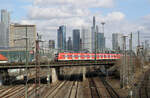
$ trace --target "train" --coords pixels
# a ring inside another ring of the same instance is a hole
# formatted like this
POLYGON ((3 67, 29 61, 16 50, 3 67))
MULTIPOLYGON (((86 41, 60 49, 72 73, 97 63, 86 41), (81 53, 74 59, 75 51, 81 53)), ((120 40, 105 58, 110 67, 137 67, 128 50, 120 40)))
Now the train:
MULTIPOLYGON (((55 55, 55 60, 60 61, 71 61, 74 60, 72 61, 77 60, 95 60, 95 53, 57 53, 59 54, 55 55)), ((101 53, 97 53, 96 56, 96 60, 116 60, 121 58, 121 54, 113 54, 101 53)))

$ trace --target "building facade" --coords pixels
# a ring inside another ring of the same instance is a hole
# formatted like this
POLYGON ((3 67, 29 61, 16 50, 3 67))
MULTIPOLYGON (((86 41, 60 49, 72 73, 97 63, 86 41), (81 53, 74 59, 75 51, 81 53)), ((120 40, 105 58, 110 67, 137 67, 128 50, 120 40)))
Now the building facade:
POLYGON ((95 15, 93 18, 93 26, 91 27, 92 35, 91 34, 92 38, 92 52, 95 52, 95 48, 96 48, 95 44, 96 38, 96 32, 97 34, 96 29, 96 24, 95 15))
POLYGON ((100 50, 104 50, 105 48, 105 40, 104 33, 97 33, 97 48, 100 50))
POLYGON ((73 46, 72 45, 72 41, 71 37, 69 37, 67 43, 67 49, 68 51, 72 51, 73 46))
POLYGON ((115 50, 121 50, 122 48, 122 38, 123 34, 117 33, 113 33, 112 36, 112 49, 115 50))
POLYGON ((2 9, 1 12, 1 22, 5 24, 7 26, 9 26, 10 22, 10 15, 8 11, 4 9, 2 9))
POLYGON ((6 48, 8 45, 8 40, 7 29, 6 25, 3 24, 5 23, 0 23, 0 48, 6 48))
POLYGON ((1 12, 1 17, 0 30, 0 34, 1 38, 0 36, 0 42, 3 42, 1 43, 0 43, 0 47, 5 48, 5 47, 9 47, 9 31, 10 19, 10 15, 8 11, 4 9, 2 9, 1 12))
POLYGON ((81 34, 82 43, 81 41, 82 48, 82 52, 83 51, 87 52, 85 51, 89 52, 92 52, 92 33, 90 29, 89 28, 91 27, 82 27, 81 34))
POLYGON ((10 30, 9 43, 10 47, 12 47, 25 48, 26 46, 26 40, 27 38, 28 49, 36 48, 35 47, 35 42, 37 38, 36 27, 35 25, 25 25, 15 24, 11 24, 10 26, 10 30))
POLYGON ((49 40, 49 48, 51 49, 55 49, 55 41, 53 40, 49 40))
POLYGON ((79 52, 80 50, 80 30, 78 29, 74 29, 73 32, 73 49, 75 52, 79 52))
POLYGON ((61 25, 57 31, 57 41, 58 49, 61 50, 66 50, 66 26, 63 25, 62 27, 61 25))

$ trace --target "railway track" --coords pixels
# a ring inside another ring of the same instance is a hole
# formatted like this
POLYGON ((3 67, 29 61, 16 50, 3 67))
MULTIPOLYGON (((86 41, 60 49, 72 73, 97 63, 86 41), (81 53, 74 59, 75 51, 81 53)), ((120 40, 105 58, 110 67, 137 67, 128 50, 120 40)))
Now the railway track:
MULTIPOLYGON (((61 81, 63 82, 60 81, 56 84, 57 85, 52 88, 48 87, 50 88, 46 89, 46 91, 44 91, 42 95, 43 95, 43 98, 51 98, 55 97, 57 93, 59 93, 62 88, 65 87, 70 87, 66 85, 70 84, 69 83, 69 81, 61 81)), ((68 73, 71 74, 73 73, 73 69, 71 72, 68 73)), ((69 77, 65 78, 68 80, 71 78, 69 77)), ((63 97, 62 96, 62 98, 63 98, 63 97)))
POLYGON ((120 98, 120 97, 112 87, 113 86, 111 86, 107 83, 108 82, 103 79, 101 79, 101 80, 106 88, 111 98, 120 98))
POLYGON ((113 86, 110 86, 108 82, 105 80, 103 76, 101 76, 99 75, 103 73, 100 73, 102 72, 96 71, 92 74, 91 73, 92 77, 88 79, 89 81, 90 88, 91 94, 91 98, 120 98, 120 97, 112 87, 113 86), (93 76, 97 74, 97 72, 99 77, 95 76, 93 76))
POLYGON ((150 87, 149 89, 150 85, 150 84, 149 72, 150 72, 149 70, 148 73, 147 71, 144 77, 144 81, 143 79, 140 89, 139 87, 139 96, 137 97, 142 98, 149 98, 150 96, 150 87))
MULTIPOLYGON (((40 97, 38 98, 83 98, 85 97, 81 95, 82 90, 85 88, 89 89, 90 93, 89 92, 90 96, 89 98, 120 98, 118 94, 115 91, 107 82, 104 78, 105 77, 100 76, 101 73, 98 71, 91 70, 94 71, 94 74, 92 74, 90 73, 92 77, 88 78, 88 87, 83 87, 83 85, 79 80, 80 76, 79 74, 81 73, 82 69, 77 69, 79 70, 74 69, 72 70, 68 70, 68 74, 76 73, 78 75, 70 75, 67 77, 64 78, 67 79, 63 81, 59 81, 54 85, 55 84, 47 85, 43 85, 41 84, 37 89, 40 93, 39 92, 40 97), (97 76, 96 77, 93 75, 97 74, 97 76)), ((10 87, 6 88, 5 87, 0 89, 0 98, 25 98, 25 89, 24 85, 18 85, 14 87, 10 87)), ((36 97, 35 92, 36 87, 35 84, 29 84, 28 91, 28 98, 34 98, 36 97)), ((43 72, 39 75, 42 76, 46 74, 43 72)), ((34 77, 33 74, 32 77, 34 77)))
POLYGON ((12 94, 13 95, 20 91, 24 89, 24 86, 22 85, 14 87, 13 88, 7 89, 3 92, 0 94, 0 98, 10 98, 11 97, 12 98, 12 94))
POLYGON ((79 81, 80 75, 82 70, 80 69, 79 71, 78 69, 77 76, 73 77, 77 80, 75 81, 73 81, 73 83, 71 87, 70 91, 67 97, 65 98, 77 98, 78 96, 79 85, 79 81))
MULTIPOLYGON (((9 87, 4 86, 0 88, 0 98, 25 98, 25 85, 19 85, 22 84, 22 82, 21 81, 17 81, 15 85, 16 86, 7 86, 9 87), (17 83, 18 85, 16 85, 17 83)), ((34 94, 35 86, 34 84, 28 84, 28 95, 29 93, 28 97, 29 97, 34 94)), ((33 79, 35 78, 35 74, 33 71, 34 74, 33 74, 28 78, 33 79)), ((41 74, 40 72, 40 77, 45 75, 45 74, 43 71, 41 74)), ((36 89, 40 89, 44 87, 42 86, 41 86, 36 89)), ((30 80, 33 81, 35 80, 30 80)))

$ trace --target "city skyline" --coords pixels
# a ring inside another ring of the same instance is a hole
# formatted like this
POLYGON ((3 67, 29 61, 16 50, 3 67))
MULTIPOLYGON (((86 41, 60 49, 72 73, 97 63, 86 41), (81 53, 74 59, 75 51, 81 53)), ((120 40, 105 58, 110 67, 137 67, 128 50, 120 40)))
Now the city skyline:
MULTIPOLYGON (((106 32, 105 37, 106 35, 106 45, 110 48, 112 47, 111 42, 111 37, 112 33, 120 33, 129 34, 130 32, 134 32, 135 34, 139 29, 141 32, 142 39, 146 40, 143 36, 147 36, 150 31, 150 29, 148 28, 150 24, 148 22, 150 19, 150 11, 146 9, 150 8, 148 0, 137 1, 135 0, 130 1, 130 0, 125 1, 121 1, 121 2, 117 0, 116 1, 112 0, 98 0, 97 4, 95 3, 97 0, 93 1, 94 0, 85 0, 84 2, 80 2, 72 0, 73 4, 71 2, 67 1, 60 2, 60 0, 47 0, 43 1, 39 0, 25 0, 27 1, 22 0, 20 1, 16 0, 7 2, 9 0, 2 0, 0 4, 4 4, 0 7, 2 9, 6 9, 10 12, 11 16, 11 23, 13 22, 17 22, 23 24, 33 24, 37 25, 37 31, 41 33, 40 34, 44 35, 43 38, 47 40, 51 39, 56 41, 57 37, 57 27, 61 25, 66 25, 67 29, 66 31, 67 35, 66 38, 67 38, 72 35, 71 33, 74 28, 82 29, 82 26, 92 26, 92 18, 94 15, 97 19, 97 23, 99 27, 99 28, 101 28, 101 24, 100 23, 104 21, 106 22, 105 30, 106 32), (50 7, 47 5, 56 5, 56 7, 52 6, 50 7), (84 6, 87 4, 86 9, 84 6), (64 6, 67 4, 69 6, 64 6), (131 6, 134 4, 136 6, 131 6), (72 10, 70 9, 72 6, 72 10), (56 10, 55 12, 54 14, 54 10, 56 10), (139 11, 138 13, 136 12, 139 11)), ((136 34, 132 37, 137 36, 137 34, 136 34)), ((100 33, 102 30, 100 29, 100 33)))

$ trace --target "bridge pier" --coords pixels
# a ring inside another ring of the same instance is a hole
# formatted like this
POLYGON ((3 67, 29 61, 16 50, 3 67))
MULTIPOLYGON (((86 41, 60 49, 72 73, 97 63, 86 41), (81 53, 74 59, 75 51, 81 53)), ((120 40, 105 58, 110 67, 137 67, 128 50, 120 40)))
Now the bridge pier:
POLYGON ((82 76, 83 74, 83 81, 86 80, 86 67, 83 67, 82 71, 83 70, 82 76))
POLYGON ((7 83, 11 82, 9 80, 9 76, 8 69, 4 69, 6 70, 0 70, 0 86, 6 83, 7 83))
POLYGON ((52 75, 51 73, 52 77, 52 83, 54 83, 58 81, 58 79, 60 72, 60 68, 51 68, 52 75))
POLYGON ((4 85, 3 84, 2 74, 0 72, 0 86, 4 85))

